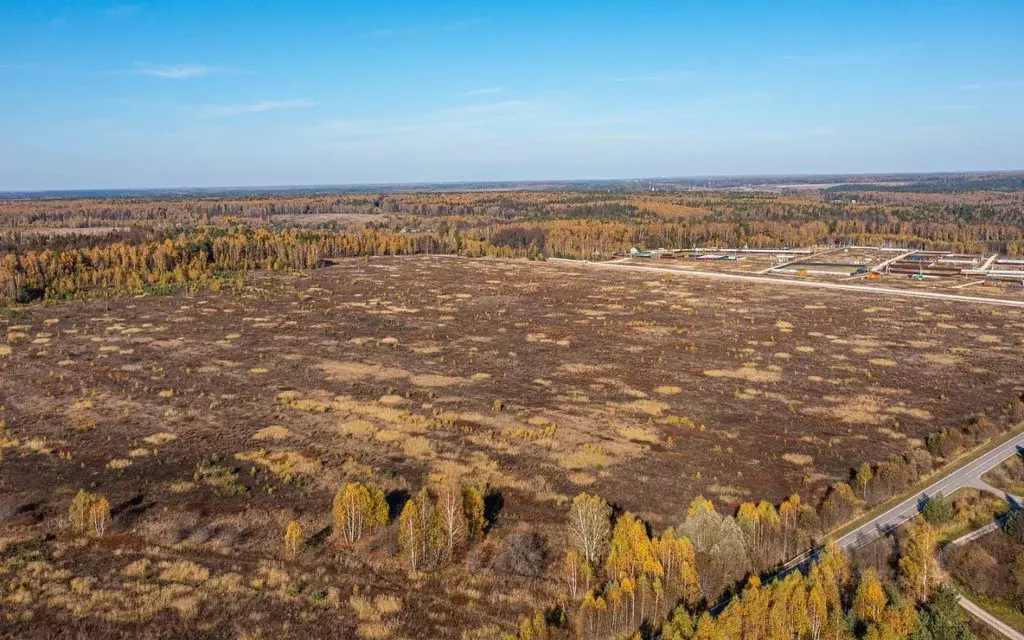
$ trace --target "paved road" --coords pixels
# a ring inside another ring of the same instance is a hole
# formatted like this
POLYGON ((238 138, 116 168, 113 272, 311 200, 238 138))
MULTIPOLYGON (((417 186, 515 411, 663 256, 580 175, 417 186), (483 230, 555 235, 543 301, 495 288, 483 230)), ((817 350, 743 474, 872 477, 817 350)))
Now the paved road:
POLYGON ((1012 640, 1024 640, 1024 634, 1020 633, 963 596, 959 596, 959 602, 960 606, 977 618, 1006 637, 1012 640))
POLYGON ((1020 434, 994 447, 981 456, 934 483, 919 493, 905 500, 864 525, 837 539, 836 543, 841 547, 848 550, 856 549, 879 535, 884 534, 906 522, 918 513, 927 499, 940 493, 948 496, 958 489, 973 485, 983 474, 1003 461, 1017 453, 1019 448, 1024 448, 1024 434, 1020 434))
POLYGON ((776 278, 753 275, 678 269, 616 262, 594 262, 554 258, 549 258, 547 262, 559 263, 600 268, 619 269, 671 274, 679 276, 743 281, 767 284, 849 291, 901 297, 916 297, 986 305, 1006 306, 1024 308, 1024 301, 994 298, 990 298, 905 289, 814 281, 776 278))

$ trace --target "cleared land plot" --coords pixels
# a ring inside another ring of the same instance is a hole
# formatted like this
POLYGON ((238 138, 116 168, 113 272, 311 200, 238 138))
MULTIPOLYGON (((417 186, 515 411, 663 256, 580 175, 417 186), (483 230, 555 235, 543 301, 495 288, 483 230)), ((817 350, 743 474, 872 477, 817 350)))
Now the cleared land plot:
MULTIPOLYGON (((13 549, 6 565, 42 618, 71 606, 100 635, 108 622, 147 624, 157 616, 201 614, 214 635, 234 635, 239 627, 304 616, 309 624, 354 637, 369 634, 363 604, 341 620, 309 602, 345 603, 355 581, 376 599, 401 584, 411 590, 403 616, 381 616, 395 636, 457 637, 460 629, 493 620, 509 621, 546 603, 524 585, 516 598, 496 601, 478 595, 498 589, 495 574, 480 574, 471 590, 438 578, 362 572, 357 555, 327 552, 332 493, 345 481, 370 480, 389 492, 411 493, 438 476, 464 476, 500 492, 497 538, 524 524, 559 539, 567 500, 585 488, 662 526, 677 524, 691 498, 701 492, 727 510, 743 500, 777 500, 795 491, 812 501, 861 462, 882 460, 922 444, 930 432, 962 426, 978 411, 997 418, 1020 389, 1024 310, 983 308, 938 301, 896 299, 606 269, 586 270, 536 262, 417 257, 354 259, 304 275, 252 275, 243 292, 123 299, 113 312, 104 301, 72 301, 9 311, 0 323, 3 413, 0 513, 5 518, 0 548, 13 549), (62 538, 67 504, 81 486, 108 496, 114 508, 113 531, 85 548, 62 538), (280 563, 283 525, 295 516, 318 547, 292 566, 280 563), (28 573, 17 563, 38 535, 55 535, 60 555, 28 573), (138 610, 127 605, 139 588, 154 590, 152 607, 138 610), (103 596, 85 600, 77 594, 102 580, 103 596)), ((319 637, 306 626, 281 631, 281 637, 319 637)))
POLYGON ((2 471, 25 493, 96 481, 112 481, 112 476, 170 482, 186 480, 210 452, 328 491, 343 479, 350 460, 415 487, 430 473, 474 473, 521 497, 512 503, 557 506, 585 487, 659 521, 672 522, 697 492, 730 506, 745 498, 778 499, 792 491, 814 496, 862 460, 881 460, 922 443, 930 432, 963 425, 976 412, 997 416, 1019 390, 1024 314, 1016 309, 967 308, 940 301, 891 300, 821 291, 790 291, 744 283, 694 281, 626 272, 576 272, 540 263, 440 258, 350 260, 306 277, 266 277, 245 295, 140 298, 113 315, 99 303, 77 302, 33 309, 7 321, 8 360, 21 374, 0 379, 19 452, 2 471), (159 432, 177 436, 154 455, 131 455, 159 432), (56 456, 64 449, 73 455, 73 465, 56 456))

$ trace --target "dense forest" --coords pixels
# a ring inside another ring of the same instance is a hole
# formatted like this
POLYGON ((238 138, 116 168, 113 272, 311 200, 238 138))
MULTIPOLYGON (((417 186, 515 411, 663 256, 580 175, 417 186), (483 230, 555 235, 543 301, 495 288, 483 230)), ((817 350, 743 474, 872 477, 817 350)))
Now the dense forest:
POLYGON ((442 253, 468 256, 606 258, 630 248, 721 246, 760 248, 847 244, 870 244, 975 253, 1024 254, 1024 218, 1017 195, 993 202, 957 201, 892 204, 830 201, 815 194, 798 197, 768 193, 704 192, 661 194, 550 191, 538 192, 383 194, 261 195, 226 198, 25 199, 0 201, 0 298, 11 302, 73 296, 102 287, 124 291, 157 291, 184 284, 213 285, 229 274, 256 269, 309 269, 333 258, 364 255, 442 253))

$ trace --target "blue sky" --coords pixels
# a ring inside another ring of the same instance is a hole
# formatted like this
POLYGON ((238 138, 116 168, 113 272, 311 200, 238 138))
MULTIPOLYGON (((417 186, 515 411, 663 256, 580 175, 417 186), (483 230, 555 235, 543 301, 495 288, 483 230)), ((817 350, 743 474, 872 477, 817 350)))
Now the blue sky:
POLYGON ((131 4, 10 0, 0 3, 0 190, 29 189, 330 184, 392 182, 951 170, 1024 168, 1024 2, 1008 2, 537 2, 226 2, 183 0, 131 4))

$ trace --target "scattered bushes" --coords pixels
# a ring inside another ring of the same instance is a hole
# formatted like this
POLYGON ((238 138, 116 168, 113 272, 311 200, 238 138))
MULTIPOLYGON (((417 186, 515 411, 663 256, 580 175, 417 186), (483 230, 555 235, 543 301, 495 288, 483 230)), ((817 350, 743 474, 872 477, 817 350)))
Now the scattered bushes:
POLYGON ((922 511, 925 518, 928 522, 935 525, 944 524, 952 520, 955 515, 955 510, 951 500, 940 493, 927 500, 922 511))
POLYGON ((523 531, 513 533, 506 538, 499 554, 494 563, 494 568, 501 573, 531 577, 538 577, 542 575, 547 565, 548 553, 546 542, 539 533, 532 531, 523 531))

